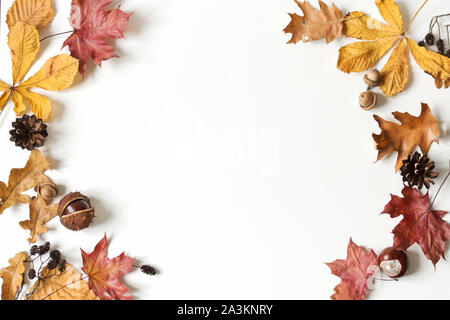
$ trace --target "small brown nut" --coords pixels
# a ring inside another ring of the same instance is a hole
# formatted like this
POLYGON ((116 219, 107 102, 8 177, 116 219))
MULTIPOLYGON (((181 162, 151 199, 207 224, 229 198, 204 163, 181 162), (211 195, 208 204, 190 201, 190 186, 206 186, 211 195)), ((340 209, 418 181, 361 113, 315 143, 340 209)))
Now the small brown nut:
POLYGON ((369 110, 376 106, 377 100, 377 96, 374 92, 369 90, 370 91, 366 91, 360 94, 359 99, 359 103, 361 108, 365 110, 369 110))
POLYGON ((78 192, 72 192, 63 197, 59 203, 58 208, 58 214, 60 217, 60 221, 62 225, 69 229, 74 231, 78 231, 86 228, 92 223, 94 216, 94 209, 95 208, 91 207, 89 198, 85 196, 78 192))
POLYGON ((370 87, 377 87, 380 83, 381 77, 381 73, 376 69, 372 69, 374 70, 370 70, 364 77, 364 82, 370 87))
POLYGON ((57 194, 57 186, 50 182, 48 182, 37 186, 35 186, 34 190, 42 197, 47 204, 48 204, 52 203, 57 194))

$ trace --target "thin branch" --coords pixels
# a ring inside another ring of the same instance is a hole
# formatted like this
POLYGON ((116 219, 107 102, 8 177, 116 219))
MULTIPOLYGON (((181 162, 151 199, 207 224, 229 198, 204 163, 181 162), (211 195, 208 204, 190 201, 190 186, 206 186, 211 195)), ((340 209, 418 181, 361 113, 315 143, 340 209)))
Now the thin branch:
POLYGON ((403 34, 405 34, 408 30, 410 27, 412 23, 415 19, 424 6, 429 2, 429 0, 425 0, 425 1, 417 11, 407 26, 402 33, 403 34))
POLYGON ((445 178, 441 184, 438 190, 431 203, 429 207, 429 209, 431 209, 434 203, 442 188, 445 183, 446 182, 450 175, 450 160, 449 163, 449 171, 445 178))
POLYGON ((61 35, 71 33, 75 31, 73 30, 69 30, 71 31, 62 32, 54 34, 49 35, 44 37, 45 38, 40 39, 40 43, 41 42, 47 39, 52 37, 61 35))

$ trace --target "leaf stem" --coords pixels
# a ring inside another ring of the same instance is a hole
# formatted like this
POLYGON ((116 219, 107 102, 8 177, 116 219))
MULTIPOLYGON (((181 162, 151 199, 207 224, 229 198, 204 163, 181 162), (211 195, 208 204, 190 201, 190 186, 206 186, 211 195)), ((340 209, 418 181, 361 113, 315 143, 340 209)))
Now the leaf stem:
POLYGON ((56 36, 70 33, 74 32, 74 30, 69 30, 71 31, 67 31, 53 34, 43 37, 45 38, 40 39, 40 43, 41 42, 49 38, 56 36))
POLYGON ((402 33, 403 35, 407 32, 410 27, 412 23, 415 19, 424 6, 429 2, 429 0, 425 0, 424 2, 417 11, 407 26, 402 33))
POLYGON ((445 178, 441 184, 438 190, 431 203, 429 207, 429 209, 431 209, 434 203, 442 188, 445 183, 449 177, 450 175, 450 160, 449 162, 449 171, 446 176, 445 178))

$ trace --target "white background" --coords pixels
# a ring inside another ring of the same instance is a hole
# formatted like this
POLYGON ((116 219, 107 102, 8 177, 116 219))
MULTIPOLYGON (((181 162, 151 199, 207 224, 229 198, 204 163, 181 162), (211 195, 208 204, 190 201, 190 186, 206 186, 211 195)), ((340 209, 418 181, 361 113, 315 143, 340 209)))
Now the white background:
MULTIPOLYGON (((450 121, 448 91, 436 89, 432 78, 425 74, 411 60, 411 77, 405 92, 390 99, 382 98, 379 107, 368 113, 359 109, 357 97, 365 87, 361 74, 346 75, 335 67, 339 48, 350 40, 338 40, 327 45, 321 41, 307 44, 287 45, 289 37, 281 31, 289 22, 288 12, 301 12, 292 0, 189 0, 122 0, 122 10, 134 13, 126 30, 127 39, 114 42, 121 58, 105 62, 101 69, 90 66, 83 82, 78 75, 74 87, 59 93, 45 93, 53 102, 53 120, 49 127, 50 135, 42 152, 51 159, 54 168, 49 174, 61 187, 61 194, 78 189, 92 198, 98 217, 89 229, 76 233, 63 229, 57 218, 49 224, 51 230, 43 237, 60 248, 76 268, 81 266, 80 247, 90 252, 106 231, 111 241, 110 254, 114 256, 125 250, 127 254, 159 268, 162 274, 149 278, 137 272, 126 276, 125 280, 138 299, 208 299, 223 298, 328 299, 339 279, 322 263, 345 257, 349 238, 378 252, 392 243, 391 230, 399 220, 379 215, 391 193, 399 194, 402 187, 401 177, 394 173, 394 155, 375 164, 376 155, 371 134, 379 131, 372 117, 373 112, 391 121, 390 112, 398 110, 418 115, 421 101, 428 103, 439 121, 450 121)), ((406 276, 396 283, 383 283, 368 296, 373 299, 414 298, 450 298, 450 264, 440 260, 435 271, 416 245, 409 250, 411 266, 406 276)), ((7 210, 0 218, 0 260, 2 267, 18 251, 28 249, 27 234, 17 223, 27 218, 27 206, 18 206, 7 210)), ((0 120, 0 180, 6 181, 11 167, 23 167, 29 154, 9 142, 10 123, 15 119, 10 103, 0 120)), ((419 40, 426 34, 431 16, 450 12, 450 1, 434 0, 425 7, 408 32, 413 39, 419 40)), ((0 43, 0 79, 8 83, 12 77, 5 14, 13 0, 2 0, 0 43)), ((41 31, 41 36, 69 30, 70 0, 53 0, 56 16, 51 25, 41 31)), ((48 57, 59 54, 65 35, 42 42, 41 52, 29 74, 35 73, 48 57)), ((436 162, 443 178, 450 158, 450 140, 444 137, 439 145, 432 145, 430 156, 436 162)), ((380 19, 374 1, 335 0, 343 12, 362 10, 380 19)), ((422 1, 417 0, 398 0, 407 23, 422 1)), ((450 187, 445 186, 435 205, 437 209, 450 210, 450 187)))

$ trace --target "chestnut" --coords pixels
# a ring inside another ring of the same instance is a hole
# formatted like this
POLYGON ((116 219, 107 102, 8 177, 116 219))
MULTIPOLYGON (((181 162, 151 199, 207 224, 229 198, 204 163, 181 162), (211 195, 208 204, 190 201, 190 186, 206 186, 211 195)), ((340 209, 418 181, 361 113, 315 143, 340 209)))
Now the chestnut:
POLYGON ((62 225, 69 229, 74 231, 78 231, 86 228, 92 223, 94 216, 94 208, 91 206, 89 198, 85 196, 78 192, 72 192, 63 197, 59 203, 58 208, 58 214, 60 217, 60 221, 62 225))
POLYGON ((391 247, 387 247, 380 254, 378 258, 378 262, 381 270, 388 276, 392 278, 398 278, 404 275, 408 267, 408 258, 405 252, 391 247))

